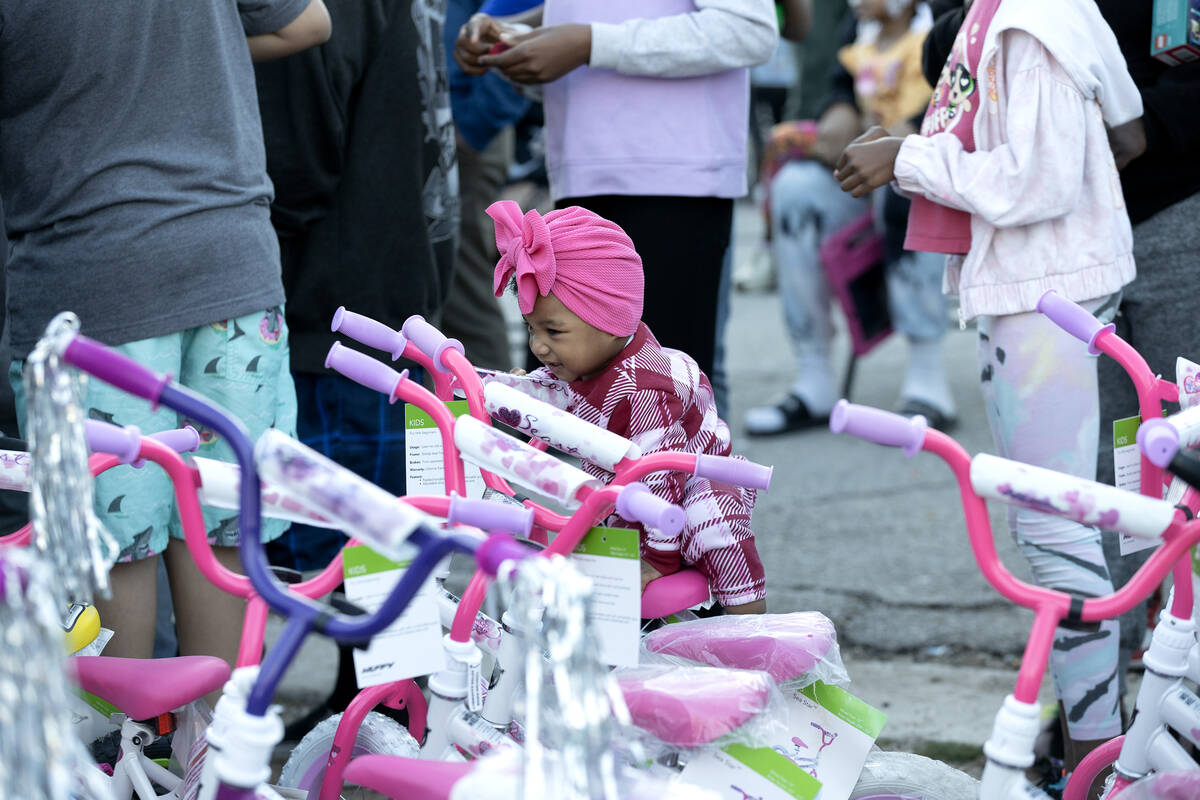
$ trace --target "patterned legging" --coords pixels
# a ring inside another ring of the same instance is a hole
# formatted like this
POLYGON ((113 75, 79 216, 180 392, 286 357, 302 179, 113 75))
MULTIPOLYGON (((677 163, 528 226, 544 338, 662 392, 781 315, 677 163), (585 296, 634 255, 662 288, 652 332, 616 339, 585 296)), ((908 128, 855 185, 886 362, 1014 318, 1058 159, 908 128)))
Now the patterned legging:
MULTIPOLYGON (((979 318, 979 363, 988 416, 999 455, 1094 480, 1095 476, 1099 414, 1096 359, 1088 354, 1085 346, 1038 313, 979 318)), ((1112 737, 1121 732, 1116 674, 1119 623, 1112 619, 1101 623, 1098 631, 1087 632, 1058 628, 1049 662, 1056 692, 1066 711, 1068 729, 1074 740, 1094 740, 1112 737)), ((1029 510, 1011 509, 1009 515, 1010 530, 1030 563, 1035 581, 1040 585, 1092 597, 1113 592, 1097 529, 1029 510)), ((1098 302, 1084 305, 1091 310, 1098 302)))

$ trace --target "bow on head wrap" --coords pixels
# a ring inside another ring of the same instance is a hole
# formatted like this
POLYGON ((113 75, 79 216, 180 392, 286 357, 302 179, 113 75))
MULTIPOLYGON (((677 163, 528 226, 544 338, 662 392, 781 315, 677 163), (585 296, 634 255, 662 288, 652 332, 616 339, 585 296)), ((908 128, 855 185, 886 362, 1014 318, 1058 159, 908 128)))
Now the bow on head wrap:
POLYGON ((494 272, 494 293, 499 297, 510 280, 515 278, 519 307, 523 314, 530 313, 538 296, 553 294, 570 310, 590 325, 617 336, 629 336, 636 331, 642 315, 644 282, 641 260, 628 236, 618 225, 588 210, 575 206, 550 212, 543 217, 534 209, 522 215, 519 205, 512 201, 498 201, 485 210, 494 221, 497 247, 501 255, 494 272))

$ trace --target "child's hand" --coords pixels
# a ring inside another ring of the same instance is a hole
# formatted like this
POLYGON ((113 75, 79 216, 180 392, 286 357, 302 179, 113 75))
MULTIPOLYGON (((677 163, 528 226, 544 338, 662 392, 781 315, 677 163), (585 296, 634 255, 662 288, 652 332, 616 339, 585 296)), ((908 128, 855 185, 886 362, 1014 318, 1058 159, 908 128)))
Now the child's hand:
POLYGON ((510 370, 510 374, 521 376, 526 375, 526 370, 521 368, 515 368, 510 370))
POLYGON ((584 24, 560 24, 538 28, 528 33, 518 35, 504 34, 502 41, 511 46, 503 52, 481 57, 478 63, 486 68, 497 67, 507 79, 515 83, 530 85, 548 83, 589 62, 591 49, 591 26, 584 24))
POLYGON ((487 72, 488 66, 480 64, 479 59, 490 51, 492 47, 501 41, 501 36, 506 32, 506 27, 489 15, 476 13, 460 28, 455 42, 454 57, 459 66, 469 75, 481 75, 487 72))
POLYGON ((1127 123, 1108 129, 1108 137, 1117 169, 1122 170, 1131 161, 1142 155, 1145 151, 1147 144, 1144 123, 1142 118, 1138 118, 1127 123))
POLYGON ((661 577, 663 575, 647 562, 643 560, 641 562, 641 584, 642 592, 644 593, 649 582, 661 577))
POLYGON ((845 149, 833 174, 843 190, 857 198, 865 196, 875 189, 890 183, 894 178, 894 165, 904 138, 887 136, 884 130, 882 137, 877 134, 883 128, 873 128, 845 149), (867 139, 874 135, 878 138, 867 139))

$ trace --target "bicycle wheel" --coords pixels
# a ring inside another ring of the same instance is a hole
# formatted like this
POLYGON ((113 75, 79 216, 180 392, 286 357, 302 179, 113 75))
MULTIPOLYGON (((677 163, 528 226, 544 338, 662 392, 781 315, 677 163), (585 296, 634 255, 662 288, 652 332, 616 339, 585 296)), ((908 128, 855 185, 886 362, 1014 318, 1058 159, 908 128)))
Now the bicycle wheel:
MULTIPOLYGON (((343 714, 337 714, 323 721, 301 739, 290 755, 281 772, 279 784, 285 787, 306 790, 314 800, 320 788, 336 731, 343 714)), ((376 712, 370 712, 363 720, 356 737, 351 758, 369 754, 398 755, 416 758, 419 752, 419 747, 409 732, 391 718, 376 712)), ((378 797, 356 787, 342 793, 342 798, 378 797)))
POLYGON ((851 800, 977 800, 979 793, 979 782, 970 776, 939 761, 911 753, 874 750, 868 757, 862 773, 851 795, 851 800))

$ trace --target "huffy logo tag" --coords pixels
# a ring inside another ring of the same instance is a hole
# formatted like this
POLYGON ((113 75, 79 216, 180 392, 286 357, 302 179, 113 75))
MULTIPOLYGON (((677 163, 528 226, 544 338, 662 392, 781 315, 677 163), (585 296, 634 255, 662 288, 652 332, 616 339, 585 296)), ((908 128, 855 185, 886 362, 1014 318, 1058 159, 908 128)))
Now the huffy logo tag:
POLYGON ((393 666, 394 662, 386 662, 368 666, 363 669, 363 674, 369 674, 383 670, 389 669, 393 666))

